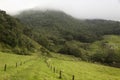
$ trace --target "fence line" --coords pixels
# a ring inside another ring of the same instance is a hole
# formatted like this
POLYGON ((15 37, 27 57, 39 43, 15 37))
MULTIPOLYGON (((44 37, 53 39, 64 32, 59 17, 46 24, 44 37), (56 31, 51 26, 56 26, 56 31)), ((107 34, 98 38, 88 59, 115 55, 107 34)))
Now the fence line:
POLYGON ((55 66, 51 65, 46 59, 45 63, 47 64, 48 68, 49 68, 55 73, 59 73, 59 77, 57 78, 62 79, 63 77, 63 73, 71 76, 71 80, 75 80, 75 75, 74 75, 67 73, 63 72, 62 70, 58 70, 55 66))
MULTIPOLYGON (((12 68, 18 68, 16 67, 21 66, 26 63, 32 60, 35 60, 33 59, 29 59, 25 61, 17 62, 15 63, 15 67, 12 68)), ((3 71, 7 72, 6 71, 8 70, 9 66, 8 64, 4 64, 3 69, 3 71)))
MULTIPOLYGON (((71 79, 71 80, 75 80, 75 75, 72 75, 68 73, 63 72, 62 70, 58 70, 57 67, 56 67, 51 64, 46 60, 45 61, 46 65, 47 63, 48 68, 50 68, 54 73, 58 73, 59 74, 58 78, 61 79, 63 79, 64 74, 66 74, 72 76, 71 79)), ((15 64, 16 69, 18 66, 21 66, 27 62, 31 61, 32 60, 37 60, 35 59, 27 59, 29 60, 19 62, 19 65, 17 61, 15 64)), ((6 63, 4 66, 4 71, 7 71, 8 66, 9 67, 6 63)))

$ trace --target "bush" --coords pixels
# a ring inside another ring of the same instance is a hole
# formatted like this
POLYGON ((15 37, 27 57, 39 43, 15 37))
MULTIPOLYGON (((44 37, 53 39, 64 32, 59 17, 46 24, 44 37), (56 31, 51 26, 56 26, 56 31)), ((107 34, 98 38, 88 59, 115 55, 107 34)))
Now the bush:
POLYGON ((106 58, 106 61, 105 62, 109 64, 114 63, 120 63, 120 54, 115 52, 114 50, 110 50, 106 58))
POLYGON ((28 48, 23 48, 15 47, 13 50, 14 53, 21 55, 30 55, 30 52, 26 49, 28 48))
POLYGON ((98 52, 94 54, 93 54, 91 58, 93 60, 91 61, 97 62, 95 61, 100 62, 104 63, 106 59, 107 55, 103 53, 99 52, 98 52))
POLYGON ((67 43, 63 46, 64 47, 60 49, 59 52, 60 53, 71 55, 74 55, 76 57, 82 57, 82 55, 81 51, 78 46, 74 44, 67 43))
MULTIPOLYGON (((107 51, 103 52, 103 53, 99 51, 99 52, 96 53, 91 56, 91 60, 95 62, 99 62, 112 65, 120 63, 120 54, 115 52, 114 50, 108 49, 107 51)), ((119 67, 119 66, 118 65, 118 67, 119 67)))
POLYGON ((16 46, 13 50, 13 52, 17 54, 21 54, 21 49, 17 47, 16 46))

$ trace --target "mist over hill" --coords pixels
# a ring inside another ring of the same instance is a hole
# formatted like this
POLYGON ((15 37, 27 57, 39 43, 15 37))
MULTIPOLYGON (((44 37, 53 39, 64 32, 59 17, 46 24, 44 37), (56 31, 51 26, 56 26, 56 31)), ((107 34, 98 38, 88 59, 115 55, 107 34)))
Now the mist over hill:
MULTIPOLYGON (((29 11, 24 11, 20 14, 15 17, 19 18, 22 23, 28 26, 32 30, 33 34, 33 36, 38 36, 36 37, 43 36, 50 41, 52 41, 52 44, 56 44, 55 45, 60 43, 60 45, 62 41, 63 45, 66 41, 69 41, 74 40, 87 43, 95 42, 94 41, 102 39, 102 36, 105 35, 111 34, 115 34, 119 35, 120 33, 120 23, 115 21, 105 20, 82 20, 76 19, 69 15, 61 11, 49 10, 42 11, 38 10, 27 10, 29 11)), ((36 39, 36 41, 41 41, 38 39, 36 39)))

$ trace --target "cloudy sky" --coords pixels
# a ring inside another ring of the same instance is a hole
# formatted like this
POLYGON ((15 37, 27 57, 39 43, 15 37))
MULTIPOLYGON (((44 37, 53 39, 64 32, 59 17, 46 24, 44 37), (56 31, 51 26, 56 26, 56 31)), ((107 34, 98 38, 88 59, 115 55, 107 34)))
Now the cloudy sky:
POLYGON ((16 13, 22 10, 34 8, 46 9, 48 8, 52 9, 56 9, 61 10, 75 17, 80 18, 95 19, 97 18, 102 19, 119 20, 120 22, 120 0, 0 0, 0 9, 5 10, 9 13, 16 13))

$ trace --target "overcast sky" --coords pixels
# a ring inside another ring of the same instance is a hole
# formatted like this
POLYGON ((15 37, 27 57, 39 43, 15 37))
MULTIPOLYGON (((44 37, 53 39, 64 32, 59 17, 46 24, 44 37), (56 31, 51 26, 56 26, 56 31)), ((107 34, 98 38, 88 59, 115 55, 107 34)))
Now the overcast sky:
POLYGON ((80 18, 95 19, 97 18, 102 19, 119 20, 120 22, 120 0, 0 0, 0 9, 5 10, 9 13, 14 13, 18 12, 22 10, 33 8, 38 8, 42 9, 46 8, 55 9, 61 10, 75 17, 80 18))

